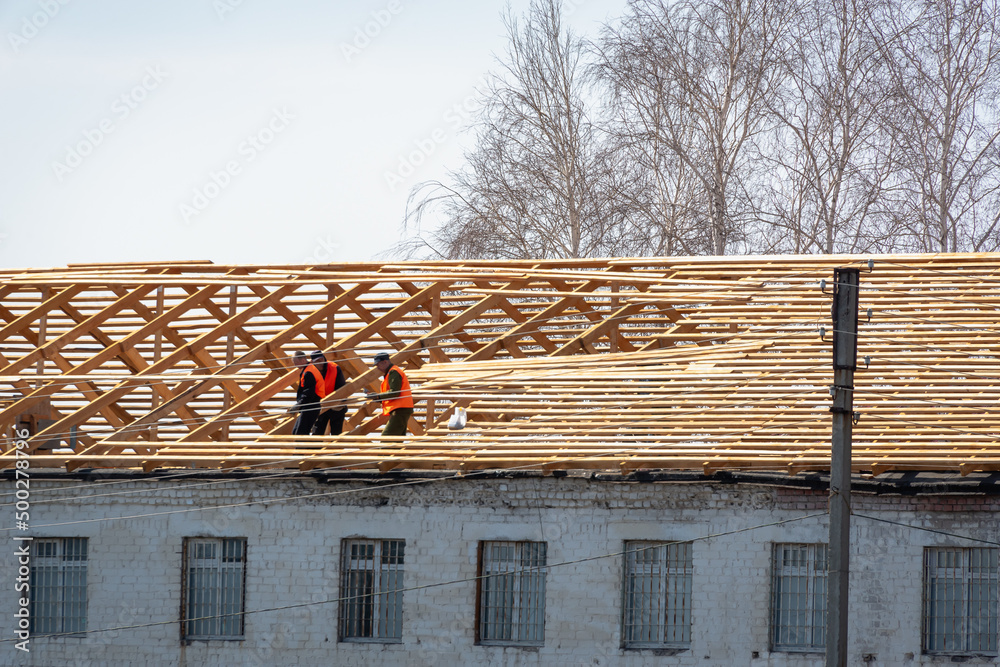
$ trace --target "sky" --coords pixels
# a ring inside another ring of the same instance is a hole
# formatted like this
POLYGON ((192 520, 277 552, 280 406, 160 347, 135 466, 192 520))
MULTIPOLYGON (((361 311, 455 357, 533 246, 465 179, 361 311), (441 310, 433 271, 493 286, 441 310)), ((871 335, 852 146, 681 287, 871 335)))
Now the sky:
MULTIPOLYGON (((408 198, 415 184, 445 177, 461 166, 463 146, 468 147, 477 89, 507 46, 501 14, 508 3, 497 0, 369 0, 350 2, 311 0, 1 0, 0 15, 0 268, 59 267, 71 263, 206 260, 221 264, 331 263, 379 259, 399 241, 408 198)), ((567 24, 588 37, 622 13, 626 0, 568 0, 567 24)), ((516 16, 527 12, 528 0, 509 2, 516 16)))

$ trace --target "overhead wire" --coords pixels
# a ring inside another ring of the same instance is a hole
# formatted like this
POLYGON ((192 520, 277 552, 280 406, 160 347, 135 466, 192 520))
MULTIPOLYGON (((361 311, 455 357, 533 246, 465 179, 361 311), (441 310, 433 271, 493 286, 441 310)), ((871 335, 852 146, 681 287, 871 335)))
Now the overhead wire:
POLYGON ((969 358, 978 358, 984 356, 982 351, 967 352, 959 349, 948 349, 947 343, 943 344, 939 343, 924 343, 914 339, 902 339, 884 335, 877 335, 866 332, 863 334, 865 338, 872 338, 898 344, 910 348, 922 349, 928 352, 951 355, 969 358))
MULTIPOLYGON (((709 534, 684 540, 665 540, 652 545, 566 560, 544 565, 526 567, 503 573, 509 575, 524 572, 546 572, 550 569, 611 558, 658 547, 664 545, 699 542, 804 520, 826 516, 827 512, 822 512, 709 534)), ((134 629, 217 618, 218 615, 189 619, 176 618, 169 620, 66 633, 53 633, 41 635, 33 635, 33 639, 62 636, 87 634, 134 629)), ((305 602, 226 614, 246 616, 256 614, 362 599, 368 595, 379 595, 373 594, 343 596, 324 600, 305 602)), ((396 589, 393 592, 405 593, 465 583, 470 583, 497 576, 493 574, 483 574, 475 576, 396 589)), ((17 642, 17 638, 0 639, 0 643, 17 642)))
MULTIPOLYGON (((117 428, 111 427, 104 431, 97 431, 98 434, 106 432, 112 435, 121 433, 136 432, 144 432, 153 424, 147 423, 136 425, 128 425, 117 428)), ((320 402, 320 408, 330 406, 334 408, 345 407, 362 400, 358 398, 346 397, 340 401, 320 402)), ((161 420, 156 422, 157 426, 169 425, 184 425, 189 422, 201 425, 207 423, 199 419, 191 419, 187 420, 181 419, 161 420)), ((68 432, 47 434, 51 439, 81 437, 80 433, 68 432)), ((261 413, 271 416, 273 413, 258 408, 231 414, 230 416, 243 415, 243 416, 261 413)), ((790 333, 782 336, 763 339, 770 342, 797 337, 801 333, 790 333)), ((740 334, 733 334, 719 337, 720 340, 726 340, 739 335, 746 335, 750 331, 745 331, 740 334)), ((6 441, 12 443, 19 439, 9 436, 5 438, 0 438, 0 442, 6 441)), ((787 325, 777 325, 773 327, 765 327, 760 330, 768 330, 778 328, 782 328, 787 325)), ((541 356, 536 358, 541 361, 553 359, 550 357, 541 356)), ((94 437, 94 431, 89 431, 83 435, 94 437)), ((489 386, 496 383, 487 382, 482 386, 489 386)), ((509 398, 509 394, 502 397, 509 398)))
POLYGON ((925 526, 914 525, 888 519, 862 514, 852 512, 851 516, 857 517, 873 521, 889 524, 914 530, 932 533, 959 539, 988 544, 994 546, 1000 547, 1000 541, 983 539, 933 528, 929 528, 925 526))
MULTIPOLYGON (((937 301, 943 301, 949 304, 962 304, 975 306, 981 309, 989 305, 989 303, 945 296, 941 295, 949 290, 930 287, 917 290, 914 288, 897 288, 885 286, 867 284, 859 288, 859 291, 866 292, 884 292, 905 294, 911 296, 919 295, 920 297, 937 301), (940 290, 937 294, 929 292, 933 289, 940 290)), ((999 301, 996 306, 1000 306, 999 301)))
MULTIPOLYGON (((586 408, 573 414, 586 414, 598 410, 602 411, 615 410, 631 405, 662 400, 662 395, 655 395, 647 398, 641 398, 624 403, 612 404, 603 404, 590 408, 586 408)), ((754 380, 760 379, 760 376, 750 376, 741 380, 728 383, 730 386, 730 390, 744 387, 754 380)), ((271 466, 276 463, 302 461, 303 457, 297 456, 286 459, 241 467, 250 468, 260 466, 271 466)), ((770 397, 774 400, 782 400, 788 398, 792 398, 800 395, 804 392, 800 390, 795 392, 790 393, 776 397, 770 397)), ((675 396, 696 393, 700 393, 701 389, 693 390, 686 392, 672 392, 671 395, 675 396)), ((551 419, 557 419, 555 415, 550 418, 536 418, 533 423, 543 423, 551 419)), ((700 410, 694 409, 680 413, 678 416, 683 416, 686 414, 698 414, 700 410)), ((597 426, 598 430, 617 428, 617 426, 597 426)), ((203 471, 195 471, 181 474, 188 475, 194 475, 201 474, 203 471)), ((780 376, 786 373, 779 373, 777 374, 768 372, 764 376, 772 377, 776 375, 780 376)), ((386 448, 396 447, 396 443, 390 443, 381 447, 386 448)), ((796 369, 795 373, 819 367, 808 367, 805 369, 796 369)), ((166 446, 183 446, 184 443, 179 443, 172 441, 176 444, 166 446)), ((479 445, 472 445, 469 450, 474 449, 479 447, 479 445)), ((749 399, 743 403, 753 403, 753 399, 749 399)), ((88 485, 77 485, 73 488, 83 487, 88 485)), ((565 373, 576 372, 571 370, 566 370, 565 373)), ((13 493, 0 494, 1 495, 13 495, 13 493)), ((103 486, 107 483, 95 483, 103 486)), ((564 417, 567 415, 562 415, 558 417, 564 417)))
MULTIPOLYGON (((668 545, 699 542, 810 519, 828 516, 828 512, 820 512, 704 535, 682 540, 670 540, 654 541, 646 546, 627 548, 618 551, 566 560, 544 565, 525 567, 506 573, 511 574, 541 571, 546 572, 551 569, 622 556, 668 545)), ((179 618, 72 632, 35 635, 34 639, 85 634, 93 634, 151 627, 218 618, 218 615, 195 618, 179 618)), ((367 594, 342 596, 320 600, 241 611, 226 615, 239 615, 244 617, 256 614, 360 600, 380 593, 375 592, 367 594)), ((1000 542, 960 534, 856 513, 851 514, 856 517, 897 526, 1000 547, 1000 542)), ((395 589, 398 594, 479 581, 495 575, 480 574, 475 576, 395 589)), ((17 638, 0 639, 0 643, 17 642, 17 638)))
MULTIPOLYGON (((955 427, 935 424, 932 428, 952 432, 975 437, 981 439, 996 441, 1000 441, 1000 434, 992 435, 980 432, 970 431, 955 427)), ((910 419, 904 419, 887 415, 874 414, 876 415, 871 415, 872 419, 886 421, 922 426, 926 428, 932 425, 925 422, 917 421, 910 419)), ((997 452, 997 456, 1000 456, 1000 452, 997 452)))
MULTIPOLYGON (((620 409, 631 405, 663 400, 661 396, 652 396, 625 403, 599 406, 598 408, 589 408, 570 415, 558 415, 560 419, 570 416, 590 414, 596 409, 603 411, 620 409)), ((145 492, 146 490, 132 491, 108 494, 89 494, 71 497, 62 497, 39 501, 35 499, 34 504, 74 500, 116 495, 125 495, 145 492)), ((812 418, 799 422, 783 423, 750 428, 744 434, 749 435, 773 428, 786 428, 802 423, 810 423, 823 418, 812 418)), ((325 471, 359 468, 371 465, 366 463, 325 467, 325 471)), ((381 445, 364 448, 362 452, 397 448, 399 443, 392 442, 381 445)), ((464 449, 448 450, 450 454, 479 451, 483 446, 477 442, 464 449)), ((518 436, 518 442, 528 442, 549 439, 553 436, 518 436)), ((312 458, 312 454, 277 460, 277 463, 303 461, 312 458)), ((621 427, 617 425, 599 425, 591 427, 591 431, 613 430, 618 431, 621 427)), ((740 382, 733 382, 731 389, 740 389, 759 377, 749 377, 740 382)), ((800 396, 802 392, 795 392, 773 398, 779 400, 800 396)), ((557 416, 539 418, 533 421, 534 424, 556 419, 557 416)), ((630 448, 621 452, 650 450, 650 446, 630 448)), ((699 414, 702 410, 681 411, 678 416, 684 416, 688 414, 699 414)), ((415 460, 433 455, 432 454, 407 457, 415 460)), ((170 491, 186 488, 182 485, 169 487, 170 491)), ((273 466, 276 462, 273 461, 256 465, 263 466, 273 466)), ((637 420, 633 423, 652 421, 657 418, 651 417, 645 420, 637 420)), ((218 484, 229 483, 233 480, 218 480, 218 484)), ((684 393, 699 393, 699 390, 692 390, 684 393)), ((3 503, 0 507, 9 506, 14 503, 3 503)), ((192 486, 203 486, 208 483, 199 483, 192 486)), ((70 488, 81 488, 87 485, 78 485, 70 488)), ((66 489, 63 487, 52 491, 58 492, 66 489)), ((15 495, 12 491, 1 495, 15 495)), ((672 446, 672 443, 665 443, 661 446, 672 446)), ((693 440, 696 442, 706 440, 702 438, 693 440)), ((258 467, 252 464, 243 468, 258 467)), ((158 476, 155 481, 162 479, 158 476)))
MULTIPOLYGON (((122 517, 110 517, 102 519, 88 520, 77 522, 68 522, 49 524, 36 524, 36 527, 47 527, 63 525, 69 525, 73 523, 91 523, 97 521, 109 521, 167 514, 184 513, 195 511, 218 509, 259 504, 260 501, 248 501, 248 502, 196 508, 122 517)), ((367 492, 375 489, 388 488, 395 486, 403 486, 426 483, 433 481, 445 481, 473 475, 477 473, 464 473, 460 472, 450 476, 392 484, 383 484, 370 489, 355 489, 354 492, 367 492)), ((659 445, 648 445, 623 448, 602 453, 603 456, 619 455, 631 452, 645 452, 672 446, 670 442, 659 445)), ((331 495, 342 495, 351 491, 313 494, 269 500, 268 502, 278 502, 331 495)), ((521 466, 509 466, 502 469, 505 471, 532 469, 540 466, 544 467, 547 462, 526 464, 521 466)), ((588 458, 587 454, 576 457, 571 457, 565 460, 570 461, 588 458)), ((806 423, 823 419, 822 417, 805 420, 798 423, 806 423)), ((481 447, 478 443, 467 448, 471 450, 480 449, 481 447)), ((763 426, 755 430, 758 431, 773 427, 768 426, 763 426)), ((532 441, 528 438, 518 438, 518 441, 532 441)), ((774 427, 787 427, 789 424, 779 424, 774 427)), ((5 532, 13 529, 9 528, 5 529, 0 528, 0 532, 5 532)), ((535 440, 546 439, 541 436, 536 436, 535 440)), ((418 455, 409 458, 417 459, 422 457, 418 455)), ((228 483, 232 480, 224 480, 219 483, 228 483)), ((306 460, 311 457, 300 457, 301 460, 306 460)), ((484 474, 481 470, 478 474, 484 474)))
MULTIPOLYGON (((231 363, 208 366, 193 366, 180 369, 166 369, 157 375, 185 374, 181 381, 194 381, 212 379, 211 375, 200 377, 190 377, 191 373, 231 367, 247 366, 264 362, 260 358, 244 362, 236 361, 231 363)), ((532 324, 540 324, 559 320, 564 321, 571 317, 582 318, 577 321, 563 322, 568 325, 588 325, 593 324, 582 311, 569 315, 563 313, 536 320, 532 320, 532 324)), ((415 340, 430 340, 439 339, 457 341, 449 344, 440 344, 424 345, 422 349, 438 349, 462 347, 462 343, 457 340, 455 332, 434 335, 418 336, 415 340)), ((645 311, 640 313, 602 318, 602 321, 610 321, 635 319, 639 320, 652 314, 664 314, 676 309, 671 306, 645 311)), ((349 352, 369 352, 377 349, 371 343, 348 348, 332 349, 328 352, 339 357, 349 352)), ((132 380, 146 384, 146 376, 130 375, 122 374, 120 378, 110 379, 106 382, 126 382, 132 380)), ((91 382, 95 380, 79 379, 60 382, 48 382, 45 387, 58 386, 71 386, 86 382, 91 382)), ((59 378, 59 376, 20 375, 24 381, 45 381, 45 377, 59 378)), ((657 296, 652 293, 637 291, 633 294, 657 296)), ((650 305, 669 296, 668 295, 650 301, 650 305)), ((361 356, 345 357, 350 360, 361 360, 361 356)), ((631 295, 633 292, 618 292, 619 295, 631 295)), ((533 332, 525 332, 523 336, 530 337, 533 332)), ((791 286, 784 286, 779 289, 791 289, 791 286)), ((286 371, 291 372, 294 367, 288 367, 286 371)), ((259 341, 259 345, 268 341, 259 341)), ((168 384, 164 381, 158 384, 168 384)), ((277 368, 270 371, 277 372, 277 368)), ((269 359, 278 359, 273 356, 269 359)))
POLYGON ((996 279, 985 278, 981 274, 977 275, 964 274, 927 267, 920 267, 889 261, 881 258, 877 261, 879 265, 886 265, 905 268, 917 273, 931 273, 961 278, 972 278, 978 283, 996 284, 1000 285, 1000 278, 996 279))
MULTIPOLYGON (((800 288, 800 286, 794 285, 788 286, 780 286, 774 289, 791 289, 800 288)), ((555 316, 551 319, 560 319, 566 317, 565 315, 561 315, 555 316)), ((813 272, 803 272, 799 275, 813 275, 813 272)), ((748 331, 744 331, 733 335, 745 335, 748 331)), ((619 296, 616 295, 616 298, 631 298, 631 296, 627 297, 619 296)), ((26 379, 34 379, 35 376, 26 376, 26 379)), ((455 336, 452 334, 448 334, 445 336, 452 338, 455 336)), ((267 411, 256 410, 254 411, 247 411, 250 412, 265 412, 267 411)), ((622 295, 627 294, 631 294, 629 291, 624 293, 617 293, 622 295)), ((76 384, 79 382, 67 382, 67 384, 76 384)), ((648 293, 642 292, 637 293, 640 294, 646 294, 648 293)), ((728 338, 731 336, 723 336, 722 338, 728 338)), ((178 423, 172 421, 172 425, 178 423)), ((581 322, 581 324, 585 324, 588 322, 581 322)), ((609 292, 609 297, 613 294, 609 292)), ((509 398, 509 396, 504 396, 504 398, 509 398)), ((450 347, 455 345, 453 344, 448 346, 450 347)), ((656 312, 664 312, 662 311, 653 311, 656 312)), ((781 326, 788 326, 786 325, 778 325, 781 326)), ((354 349, 361 349, 360 347, 354 349)), ((199 378, 192 378, 195 379, 201 379, 199 378)), ((600 277, 598 275, 594 277, 600 277)), ((252 361, 247 363, 253 363, 252 361)))
MULTIPOLYGON (((759 327, 755 332, 753 327, 749 327, 744 331, 717 337, 706 341, 715 343, 718 340, 727 340, 737 336, 745 335, 762 331, 779 329, 788 326, 794 326, 800 323, 796 323, 776 325, 768 327, 759 327)), ((160 384, 167 385, 167 382, 151 383, 146 381, 144 376, 135 375, 131 376, 124 376, 119 380, 115 380, 119 385, 133 381, 138 385, 147 386, 151 384, 160 384)), ((195 382, 209 380, 213 379, 211 375, 203 376, 191 376, 190 373, 197 370, 209 370, 213 367, 196 367, 189 369, 185 369, 184 372, 190 374, 185 376, 184 382, 195 382)), ((56 382, 50 383, 45 386, 73 386, 89 382, 89 380, 68 380, 62 383, 56 382)), ((268 415, 272 414, 261 408, 257 408, 245 412, 249 413, 263 413, 268 415)), ((26 375, 21 378, 26 381, 38 381, 39 376, 30 375, 26 375)), ((439 345, 425 346, 424 349, 440 348, 447 347, 455 347, 453 343, 448 345, 439 345)), ((57 434, 49 434, 54 437, 58 436, 63 437, 73 437, 73 432, 57 434)), ((0 438, 0 442, 10 442, 12 438, 0 438)), ((442 337, 454 338, 454 334, 441 334, 442 337)), ((259 363, 260 359, 242 363, 251 364, 259 363)), ((621 316, 621 319, 628 319, 634 316, 621 316)), ((369 349, 370 348, 357 348, 350 348, 350 350, 369 349)), ((285 372, 292 373, 294 369, 290 368, 285 372)), ((538 359, 543 359, 548 358, 547 356, 539 356, 538 359)), ((555 319, 566 316, 562 315, 552 317, 555 319)), ((666 312, 665 308, 654 312, 666 312)), ((224 368, 228 366, 217 366, 217 368, 224 368)), ((341 352, 330 352, 335 355, 341 352)), ((145 428, 140 425, 135 428, 145 428)), ((275 368, 271 372, 278 372, 275 368)), ((608 318, 613 320, 619 318, 608 318)), ((221 384, 221 380, 217 381, 221 384)))

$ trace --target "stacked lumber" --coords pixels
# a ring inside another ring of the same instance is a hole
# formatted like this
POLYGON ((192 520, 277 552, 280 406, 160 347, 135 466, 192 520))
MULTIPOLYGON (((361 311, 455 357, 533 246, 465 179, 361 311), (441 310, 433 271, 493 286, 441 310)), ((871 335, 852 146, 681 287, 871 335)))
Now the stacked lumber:
POLYGON ((969 472, 1000 470, 1000 254, 951 255, 631 258, 606 260, 421 262, 311 266, 222 266, 204 262, 73 266, 0 272, 0 424, 3 434, 0 468, 15 465, 15 427, 23 432, 33 468, 261 468, 375 470, 428 469, 462 471, 505 469, 634 471, 639 469, 816 471, 829 468, 832 275, 836 267, 861 267, 859 340, 853 466, 860 473, 929 470, 969 472), (347 385, 323 403, 350 408, 344 436, 292 437, 288 408, 294 401, 293 351, 322 349, 350 378, 347 385), (380 382, 370 357, 385 350, 408 372, 417 402, 408 437, 381 438, 378 408, 362 398, 380 382), (470 422, 463 430, 448 430, 448 420, 458 407, 467 410, 470 422))

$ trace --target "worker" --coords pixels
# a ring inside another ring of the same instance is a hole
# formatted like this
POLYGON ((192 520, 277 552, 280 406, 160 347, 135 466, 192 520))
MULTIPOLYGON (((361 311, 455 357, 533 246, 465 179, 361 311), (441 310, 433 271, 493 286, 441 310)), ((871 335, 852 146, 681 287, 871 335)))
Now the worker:
MULTIPOLYGON (((334 362, 328 361, 323 353, 317 350, 312 353, 311 358, 312 364, 318 368, 324 377, 325 396, 329 396, 346 384, 344 374, 334 362)), ((343 429, 343 425, 347 410, 346 406, 339 406, 335 405, 321 411, 313 427, 312 435, 324 435, 328 425, 331 435, 340 435, 343 429)))
POLYGON ((298 352, 293 358, 293 362, 300 370, 296 402, 293 411, 297 413, 298 417, 293 428, 293 435, 309 435, 320 413, 320 400, 326 395, 324 378, 319 369, 313 364, 308 362, 304 353, 298 352))
POLYGON ((365 394, 369 401, 381 401, 383 416, 387 416, 388 420, 381 435, 406 435, 409 417, 414 413, 413 408, 414 404, 408 380, 402 369, 392 363, 390 356, 386 353, 375 354, 374 361, 375 365, 383 375, 379 393, 371 393, 365 394))

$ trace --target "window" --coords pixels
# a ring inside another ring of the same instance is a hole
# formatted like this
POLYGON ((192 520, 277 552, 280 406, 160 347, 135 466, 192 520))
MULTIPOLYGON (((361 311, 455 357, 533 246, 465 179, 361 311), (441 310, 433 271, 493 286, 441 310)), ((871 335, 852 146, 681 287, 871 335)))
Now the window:
POLYGON ((774 549, 772 596, 772 646, 774 651, 795 651, 812 652, 825 650, 826 611, 827 601, 827 546, 823 544, 775 544, 774 549))
POLYGON ((998 622, 998 548, 926 548, 925 552, 924 595, 924 623, 923 640, 925 652, 997 654, 998 622))
POLYGON ((36 539, 31 544, 31 563, 29 587, 30 613, 29 624, 32 632, 37 634, 85 632, 87 620, 87 538, 57 538, 53 539, 36 539))
POLYGON ((191 538, 186 540, 185 559, 185 599, 183 603, 184 619, 182 626, 185 639, 224 639, 241 638, 244 631, 244 600, 246 540, 242 538, 211 539, 207 538, 191 538))
POLYGON ((402 640, 402 597, 404 550, 405 542, 401 540, 381 540, 349 539, 342 542, 341 594, 340 613, 340 639, 350 641, 367 640, 393 642, 402 640))
POLYGON ((477 642, 484 643, 538 645, 544 642, 545 584, 546 543, 540 542, 480 541, 477 613, 477 642))
POLYGON ((691 543, 659 544, 654 542, 628 541, 625 545, 624 596, 623 611, 623 642, 627 648, 658 647, 688 648, 691 639, 692 547, 691 543))

